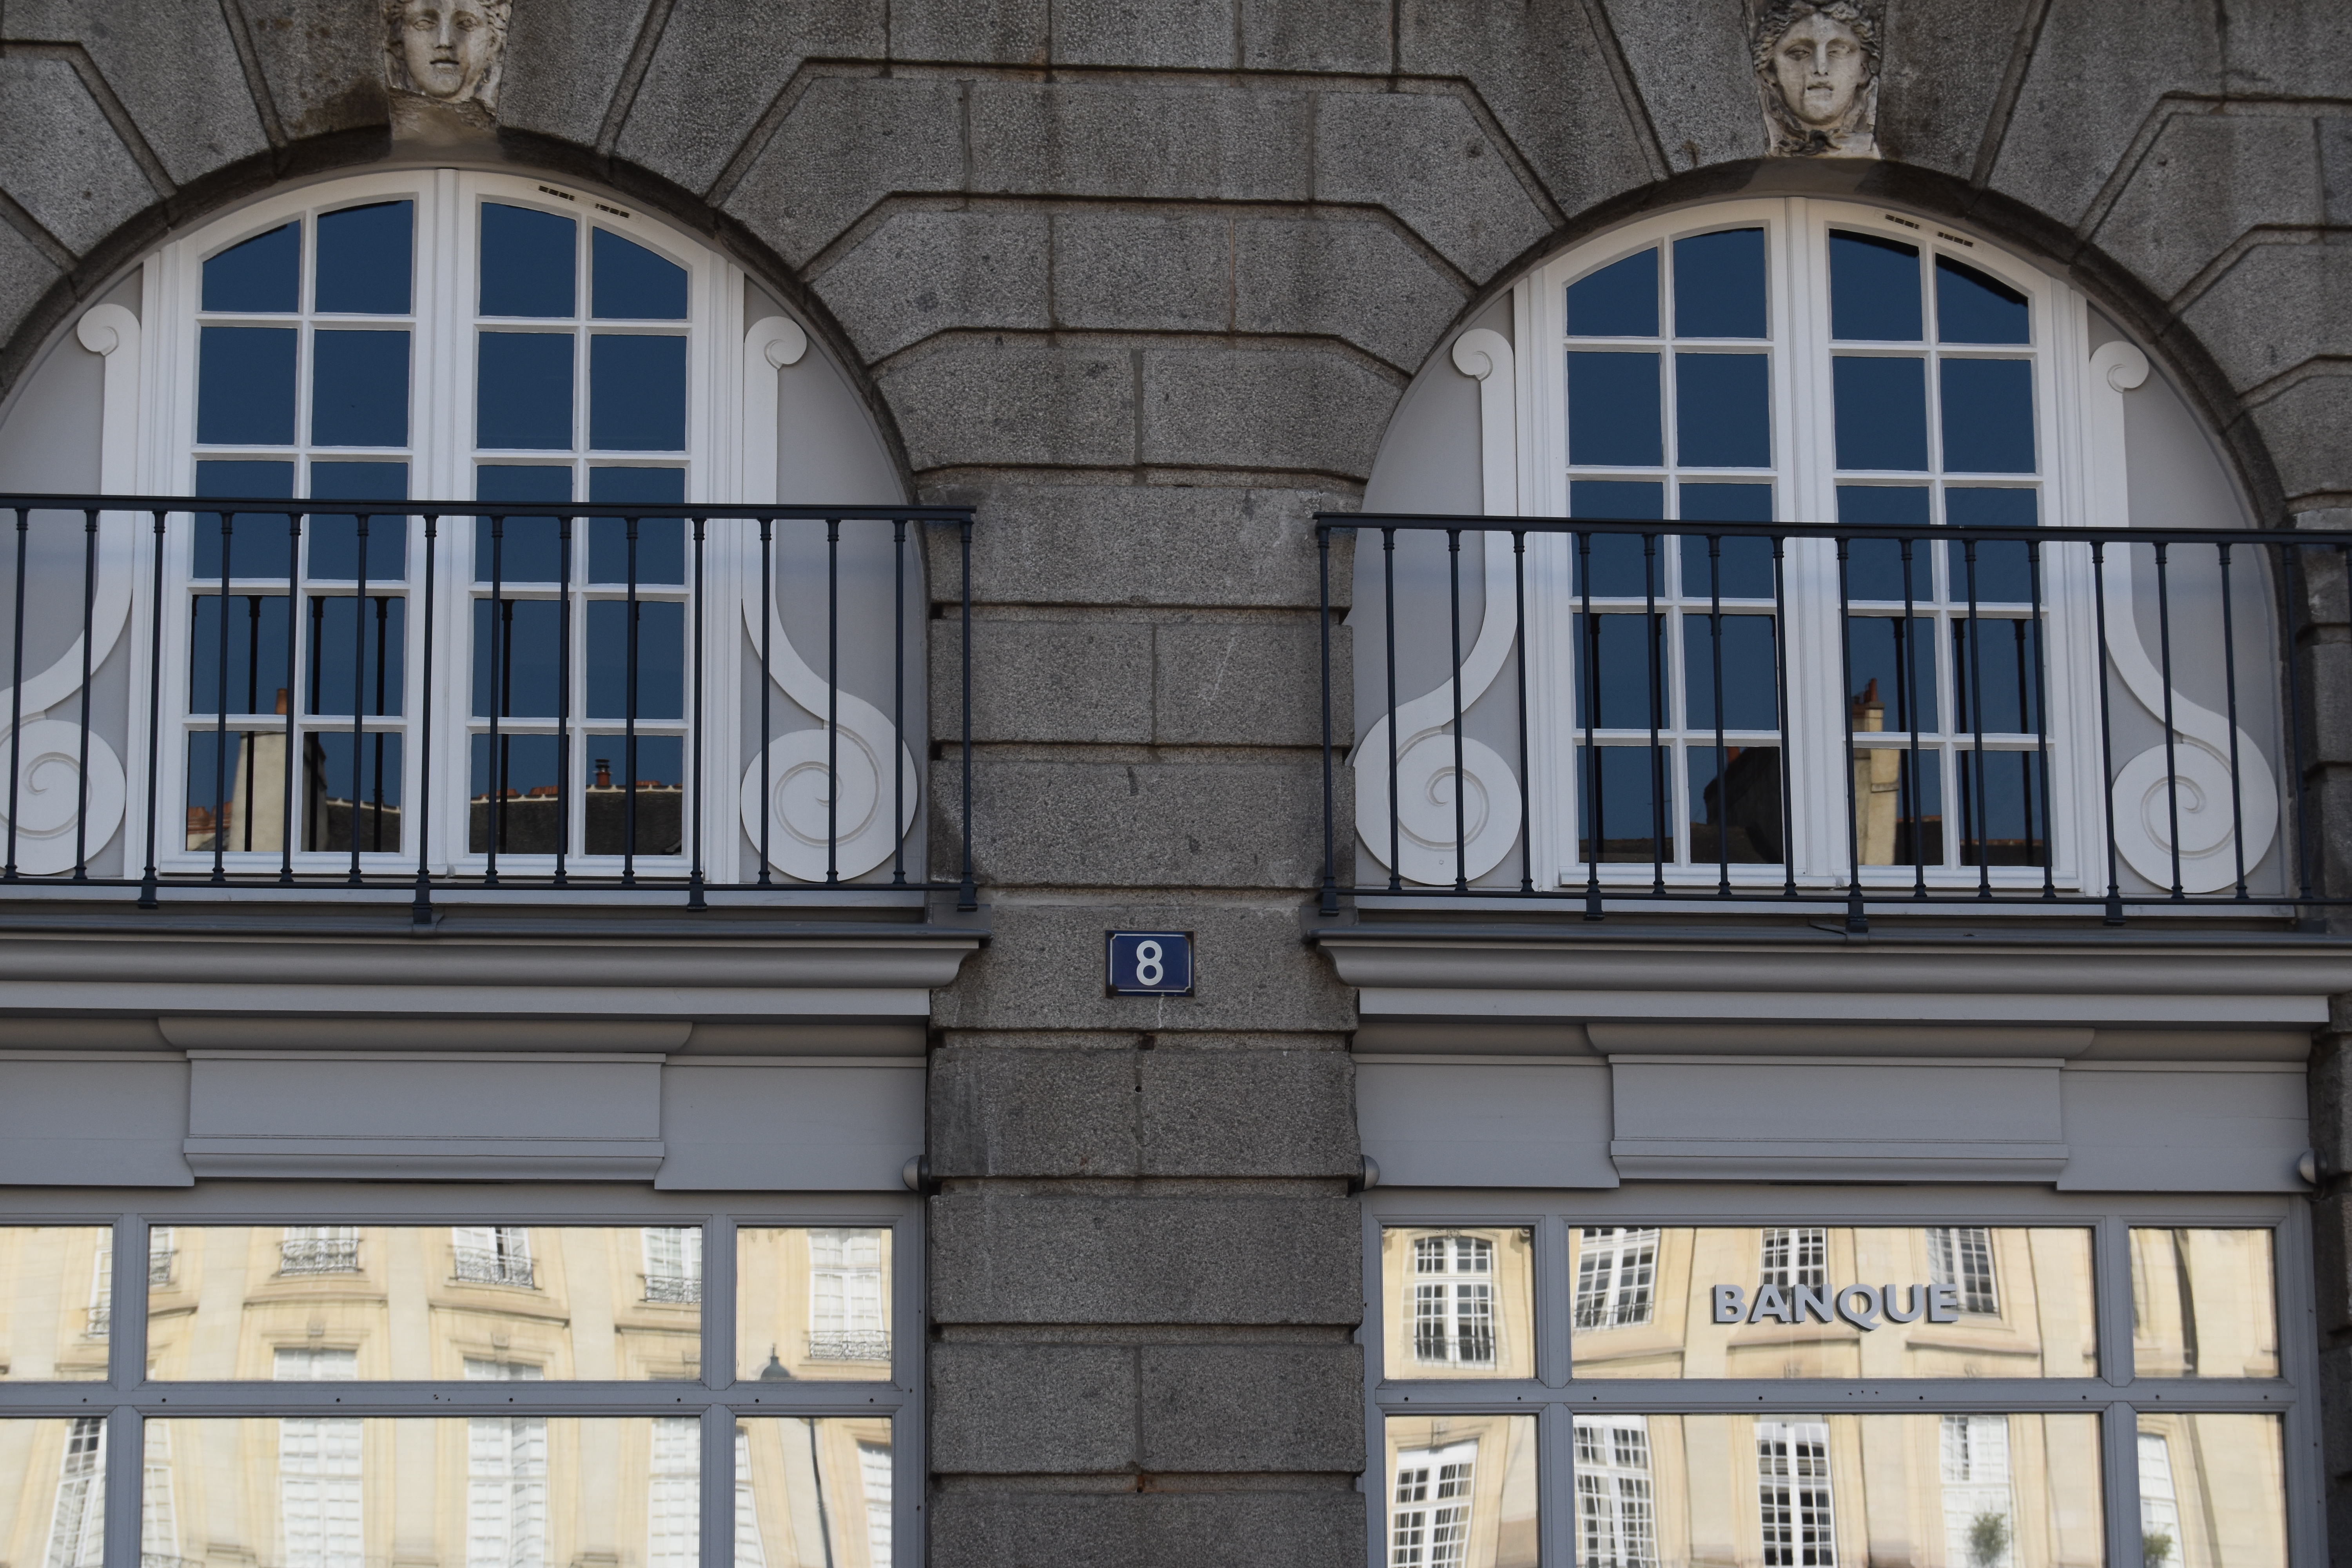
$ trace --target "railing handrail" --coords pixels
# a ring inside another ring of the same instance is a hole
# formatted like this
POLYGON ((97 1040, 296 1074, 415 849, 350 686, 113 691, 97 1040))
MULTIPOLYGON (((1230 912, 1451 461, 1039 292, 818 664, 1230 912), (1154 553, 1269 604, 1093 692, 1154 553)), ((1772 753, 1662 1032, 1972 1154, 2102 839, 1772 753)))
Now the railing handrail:
POLYGON ((976 516, 972 506, 655 501, 362 500, 312 497, 234 497, 14 492, 0 491, 0 510, 211 513, 392 517, 502 517, 649 518, 827 521, 840 520, 966 521, 976 516))
POLYGON ((2243 529, 2162 529, 2061 525, 2024 526, 1769 521, 1324 512, 1313 514, 1318 531, 1346 531, 1359 529, 1573 535, 1581 533, 1694 537, 1944 541, 2019 542, 2279 544, 2323 547, 2352 546, 2352 531, 2243 529))

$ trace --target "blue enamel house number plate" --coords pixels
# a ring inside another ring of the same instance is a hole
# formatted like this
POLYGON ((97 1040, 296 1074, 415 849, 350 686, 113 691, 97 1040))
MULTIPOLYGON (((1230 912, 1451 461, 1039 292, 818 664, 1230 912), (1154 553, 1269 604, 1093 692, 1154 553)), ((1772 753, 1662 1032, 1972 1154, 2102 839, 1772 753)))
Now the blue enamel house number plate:
POLYGON ((1107 990, 1113 995, 1183 995, 1192 994, 1193 984, 1192 937, 1190 932, 1108 931, 1107 937, 1107 990))

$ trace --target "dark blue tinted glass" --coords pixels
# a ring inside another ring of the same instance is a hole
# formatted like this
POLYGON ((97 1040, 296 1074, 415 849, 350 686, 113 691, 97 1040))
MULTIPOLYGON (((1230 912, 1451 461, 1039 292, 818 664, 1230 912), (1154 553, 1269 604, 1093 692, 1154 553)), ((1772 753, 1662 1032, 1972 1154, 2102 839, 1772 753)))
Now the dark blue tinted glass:
MULTIPOLYGON (((2031 489, 1951 486, 1945 492, 1946 522, 1964 528, 2032 528, 2037 525, 2038 498, 2031 489)), ((2032 566, 2026 545, 1983 540, 1975 545, 1975 584, 1978 602, 2021 604, 2032 601, 2032 566)), ((1958 546, 1947 546, 1955 569, 1953 597, 1966 599, 1967 551, 1958 546)))
POLYGON ((355 694, 362 715, 396 716, 402 713, 405 604, 404 596, 370 595, 365 597, 355 635, 352 595, 312 595, 308 599, 310 660, 306 674, 305 713, 351 716, 355 694), (354 664, 359 672, 355 689, 354 664))
MULTIPOLYGON (((684 606, 674 601, 647 602, 637 601, 636 717, 641 720, 675 720, 683 716, 684 606)), ((629 604, 625 600, 593 600, 587 605, 586 637, 587 711, 591 718, 619 719, 626 716, 628 657, 629 604)))
MULTIPOLYGON (((560 521, 554 516, 509 515, 500 520, 478 517, 475 528, 475 576, 481 583, 498 581, 503 583, 551 583, 561 580, 562 561, 560 521)), ((570 469, 563 468, 485 464, 477 469, 477 500, 493 501, 566 501, 572 499, 570 469)))
POLYGON ((552 735, 499 735, 494 748, 488 734, 477 733, 471 739, 469 760, 469 851, 483 854, 494 846, 500 854, 555 854, 567 834, 559 769, 558 738, 552 735))
POLYGON ((1656 858, 1674 858, 1671 839, 1664 837, 1669 817, 1659 797, 1660 782, 1668 778, 1668 752, 1645 746, 1601 746, 1579 752, 1577 784, 1580 793, 1580 856, 1594 858, 1593 825, 1597 817, 1600 826, 1599 861, 1651 863, 1656 858))
POLYGON ((637 735, 633 744, 625 734, 591 734, 584 737, 591 756, 584 796, 586 853, 604 855, 664 855, 679 853, 683 848, 684 752, 682 737, 637 735))
MULTIPOLYGON (((404 463, 313 462, 310 468, 310 493, 314 498, 355 500, 398 500, 407 496, 407 466, 404 463)), ((311 580, 355 580, 359 563, 357 515, 322 514, 310 518, 307 574, 311 580)), ((367 518, 367 573, 370 582, 394 582, 405 576, 406 516, 376 514, 367 518)))
POLYGON ((686 269, 648 249, 604 229, 593 229, 592 246, 592 314, 600 319, 685 320, 688 314, 688 275, 686 269))
MULTIPOLYGON (((1929 491, 1923 486, 1841 486, 1837 489, 1839 521, 1851 524, 1880 524, 1901 528, 1923 528, 1929 522, 1929 491)), ((1849 542, 1847 577, 1850 599, 1899 601, 1906 597, 1903 547, 1896 540, 1857 539, 1849 542)), ((1910 548, 1909 595, 1914 604, 1933 597, 1931 544, 1915 542, 1910 548)))
POLYGON ((300 224, 290 223, 215 255, 203 264, 202 309, 208 311, 293 312, 299 309, 300 224))
MULTIPOLYGON (((1572 569, 1573 590, 1584 592, 1588 557, 1591 568, 1591 593, 1595 596, 1641 596, 1645 593, 1643 538, 1632 534, 1596 534, 1590 536, 1589 558, 1584 539, 1577 539, 1572 569)), ((1660 482, 1576 480, 1570 484, 1570 516, 1605 520, 1645 520, 1664 517, 1664 487, 1660 482)), ((1662 559, 1654 550, 1647 558, 1649 592, 1663 592, 1662 559)))
MULTIPOLYGON (((1684 595, 1695 596, 1709 595, 1713 563, 1719 561, 1723 574, 1722 595, 1727 598, 1772 599, 1774 592, 1772 545, 1769 538, 1724 536, 1717 543, 1718 555, 1710 560, 1708 538, 1702 534, 1684 534, 1680 539, 1684 595)), ((1701 484, 1685 482, 1679 487, 1680 516, 1690 521, 1768 521, 1771 519, 1772 486, 1758 484, 1701 484)))
POLYGON ((557 714, 561 621, 560 606, 554 599, 478 598, 473 601, 473 672, 472 713, 478 718, 488 717, 495 699, 503 717, 554 718, 557 714))
POLYGON ((1760 354, 1684 353, 1675 355, 1677 463, 1688 467, 1768 467, 1771 464, 1767 355, 1760 354))
MULTIPOLYGON (((230 569, 234 578, 290 578, 289 543, 294 538, 288 517, 278 514, 239 513, 232 519, 230 569)), ((294 465, 286 461, 206 460, 196 463, 195 494, 200 497, 270 498, 293 496, 294 465)), ((218 580, 223 565, 223 543, 220 514, 201 512, 194 517, 191 574, 197 582, 218 580)))
POLYGON ((353 819, 357 819, 358 847, 364 853, 401 851, 401 736, 367 731, 356 739, 346 730, 310 732, 303 737, 302 848, 349 853, 352 847, 353 819))
POLYGON ((1658 255, 1654 248, 1620 260, 1569 286, 1566 294, 1568 333, 1572 336, 1645 337, 1659 336, 1658 255))
MULTIPOLYGON (((676 518, 644 518, 637 521, 635 580, 641 584, 681 584, 686 581, 685 521, 676 518)), ((683 502, 685 473, 679 468, 602 467, 590 469, 590 500, 683 502)), ((623 584, 630 580, 627 523, 625 519, 590 519, 589 582, 623 584)))
POLYGON ((1926 733, 1937 730, 1935 620, 1922 616, 1906 622, 1899 616, 1856 616, 1847 617, 1851 685, 1850 721, 1855 731, 1910 731, 1914 710, 1917 713, 1916 728, 1926 733))
POLYGON ((1955 698, 1963 728, 2002 734, 2036 732, 2040 721, 2033 678, 2040 656, 2033 622, 2027 616, 1978 616, 1971 626, 1966 616, 1953 619, 1955 698))
POLYGON ((311 441, 320 446, 405 447, 408 434, 410 336, 405 331, 320 331, 314 334, 314 381, 311 441))
MULTIPOLYGON (((226 690, 231 714, 269 714, 279 710, 278 702, 287 691, 287 597, 282 591, 269 595, 233 592, 227 596, 226 690)), ((222 597, 216 594, 200 594, 193 599, 189 712, 200 714, 219 714, 223 689, 222 597)))
POLYGON ((590 447, 605 451, 681 451, 685 450, 687 342, 682 336, 596 333, 591 342, 590 447))
POLYGON ((406 314, 411 306, 414 207, 411 202, 402 201, 340 210, 321 215, 318 220, 318 255, 313 309, 327 313, 406 314))
POLYGON ((2048 831, 2039 756, 2032 751, 1987 752, 1980 760, 1963 754, 1960 768, 1961 796, 1960 858, 1962 865, 2039 866, 2047 858, 2048 831))
POLYGON ((1685 237, 1674 242, 1675 332, 1677 337, 1759 338, 1768 336, 1764 235, 1762 229, 1742 229, 1685 237))
POLYGON ((1938 340, 1948 343, 2026 344, 2030 341, 2028 302, 2024 295, 1984 273, 1948 257, 1937 257, 1936 266, 1938 340))
POLYGON ((1699 730, 1715 726, 1715 669, 1718 656, 1711 623, 1720 621, 1720 658, 1726 699, 1723 724, 1727 730, 1772 730, 1778 725, 1777 681, 1772 616, 1727 614, 1717 617, 1703 611, 1683 616, 1688 724, 1699 730))
POLYGON ((1840 469, 1925 470, 1928 464, 1924 361, 1916 359, 1834 355, 1833 371, 1836 463, 1840 469))
POLYGON ((488 316, 533 317, 570 317, 576 312, 576 222, 569 217, 487 202, 481 209, 480 315, 488 316))
POLYGON ((1670 722, 1664 690, 1671 675, 1664 628, 1666 616, 1639 611, 1574 616, 1580 668, 1576 679, 1574 719, 1580 729, 1590 720, 1599 728, 1642 730, 1670 722), (1643 633, 1645 624, 1654 632, 1653 641, 1645 647, 1643 633), (1598 695, 1597 711, 1591 700, 1598 695))
POLYGON ((1664 464, 1661 423, 1660 356, 1652 353, 1571 352, 1568 355, 1570 462, 1578 465, 1656 467, 1664 464))
POLYGON ((197 441, 214 445, 291 445, 294 440, 298 332, 295 329, 205 326, 200 330, 197 441))
POLYGON ((572 443, 573 338, 564 333, 515 333, 485 331, 480 334, 477 446, 488 448, 529 449, 569 449, 572 443))
POLYGON ((1919 253, 1916 247, 1874 237, 1832 231, 1829 240, 1832 279, 1832 338, 1846 340, 1914 342, 1923 338, 1919 253))
POLYGON ((1941 422, 1944 446, 1943 463, 1945 472, 2032 473, 2036 468, 2031 362, 2020 360, 1945 359, 1940 363, 1941 422))
POLYGON ((1783 815, 1780 801, 1781 752, 1778 747, 1726 746, 1720 783, 1717 778, 1717 752, 1712 745, 1695 745, 1687 749, 1691 856, 1695 863, 1776 864, 1782 859, 1783 815))

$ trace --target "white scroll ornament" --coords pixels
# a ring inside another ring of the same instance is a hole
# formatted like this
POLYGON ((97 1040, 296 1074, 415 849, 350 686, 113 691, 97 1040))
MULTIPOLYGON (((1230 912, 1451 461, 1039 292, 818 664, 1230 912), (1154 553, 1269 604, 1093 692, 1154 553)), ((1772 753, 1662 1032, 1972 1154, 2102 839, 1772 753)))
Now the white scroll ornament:
MULTIPOLYGON (((2278 784, 2254 737, 2239 728, 2234 737, 2240 781, 2233 795, 2231 764, 2232 732, 2228 720, 2173 689, 2170 694, 2172 744, 2158 743, 2126 762, 2113 782, 2116 846, 2123 859, 2144 879, 2168 891, 2173 885, 2174 826, 2177 813, 2180 888, 2188 894, 2213 893, 2234 886, 2240 864, 2233 839, 2233 816, 2242 823, 2244 868, 2251 871, 2269 850, 2278 826, 2278 784)), ((2144 384, 2150 368, 2145 353, 2126 342, 2106 343, 2092 356, 2092 414, 2097 522, 2105 528, 2130 526, 2122 395, 2144 384)), ((2109 659, 2126 689, 2161 726, 2166 719, 2167 682, 2140 638, 2134 605, 2133 572, 2128 559, 2118 552, 2107 556, 2105 594, 2109 659)))
MULTIPOLYGON (((825 679, 801 658, 772 601, 761 606, 754 594, 743 599, 744 623, 756 647, 764 635, 772 639, 770 675, 786 696, 818 721, 817 727, 778 735, 765 747, 766 800, 762 801, 762 760, 756 753, 744 773, 740 794, 742 827, 755 847, 762 841, 761 810, 767 812, 767 858, 777 870, 802 881, 824 881, 829 867, 845 882, 887 863, 914 820, 919 797, 917 764, 886 713, 846 690, 829 691, 825 679), (829 763, 837 731, 837 769, 829 763), (889 758, 898 760, 894 790, 889 758)), ((773 498, 778 370, 799 361, 808 346, 804 331, 787 319, 772 315, 755 323, 747 334, 744 374, 747 463, 765 466, 746 475, 755 500, 773 498)))
MULTIPOLYGON (((1483 532, 1485 616, 1472 649, 1453 680, 1395 708, 1396 850, 1400 877, 1423 885, 1446 885, 1462 879, 1476 879, 1500 865, 1518 836, 1523 805, 1520 785, 1509 764, 1492 747, 1464 736, 1458 742, 1453 728, 1457 709, 1464 713, 1488 689, 1505 664, 1518 627, 1513 542, 1506 531, 1483 532)), ((1451 354, 1458 371, 1480 381, 1484 503, 1490 515, 1517 512, 1513 353, 1500 333, 1477 328, 1459 337, 1451 354)), ((1359 832, 1376 861, 1388 866, 1391 848, 1390 788, 1391 717, 1384 711, 1361 739, 1353 754, 1359 832)))

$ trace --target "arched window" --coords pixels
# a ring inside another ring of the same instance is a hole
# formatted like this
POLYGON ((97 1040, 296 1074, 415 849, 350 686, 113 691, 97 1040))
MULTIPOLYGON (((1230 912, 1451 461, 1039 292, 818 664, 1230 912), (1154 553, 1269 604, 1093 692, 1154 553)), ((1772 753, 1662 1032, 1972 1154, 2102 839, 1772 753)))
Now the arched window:
MULTIPOLYGON (((2179 548, 2159 570, 2146 545, 2058 546, 2065 530, 2135 522, 2123 396, 2148 378, 2147 360, 2068 285, 1971 234, 1882 207, 1795 198, 1708 204, 1643 220, 1585 242, 1520 280, 1509 301, 1453 343, 1450 368, 1478 381, 1477 510, 1618 524, 1614 529, 1471 534, 1454 556, 1433 536, 1359 550, 1360 626, 1383 626, 1391 595, 1401 648, 1393 692, 1379 646, 1358 642, 1357 810, 1370 871, 1423 884, 1481 879, 1643 889, 1958 889, 2102 894, 2108 879, 2104 748, 2113 752, 2114 837, 2126 889, 2225 889, 2238 873, 2275 881, 2277 700, 2266 679, 2270 582, 2258 548, 2239 552, 2229 577, 2212 544, 2179 548), (1910 538, 1807 537, 1807 524, 1915 531, 1910 538), (1433 682, 1426 643, 1451 630, 1433 682), (1511 713, 1524 659, 1527 719, 1511 713)), ((1377 468, 1367 511, 1417 486, 1377 468)), ((2243 526, 2234 504, 2226 514, 2168 519, 2208 530, 2243 526)))

